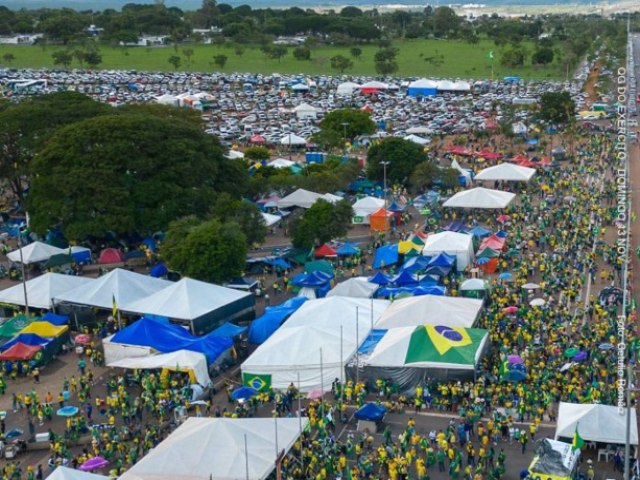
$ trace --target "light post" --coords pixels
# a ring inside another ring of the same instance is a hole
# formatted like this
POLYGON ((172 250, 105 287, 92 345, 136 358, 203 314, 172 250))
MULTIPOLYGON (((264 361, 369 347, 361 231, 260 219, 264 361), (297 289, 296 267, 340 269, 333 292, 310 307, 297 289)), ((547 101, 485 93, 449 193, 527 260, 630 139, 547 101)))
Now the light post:
POLYGON ((27 281, 26 276, 26 272, 24 260, 23 255, 23 249, 22 233, 19 229, 18 234, 18 243, 20 258, 21 272, 23 289, 25 306, 25 314, 28 318, 30 312, 29 311, 29 306, 27 290, 26 281, 27 281))
POLYGON ((387 204, 387 166, 389 166, 391 162, 389 161, 381 161, 380 163, 383 167, 383 177, 384 199, 384 206, 386 210, 387 204))

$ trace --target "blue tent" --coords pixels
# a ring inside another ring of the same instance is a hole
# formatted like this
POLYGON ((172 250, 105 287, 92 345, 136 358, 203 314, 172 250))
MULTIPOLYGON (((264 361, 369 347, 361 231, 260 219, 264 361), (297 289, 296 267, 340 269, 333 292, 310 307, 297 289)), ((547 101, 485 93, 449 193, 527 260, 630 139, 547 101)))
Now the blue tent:
POLYGON ((371 277, 368 278, 368 282, 380 285, 387 285, 391 283, 391 278, 383 273, 384 272, 377 272, 376 274, 371 277))
POLYGON ((356 411, 354 415, 356 419, 361 420, 378 422, 383 420, 387 410, 383 405, 378 405, 374 403, 367 403, 356 411))
POLYGON ((506 238, 508 236, 508 232, 501 230, 496 233, 496 235, 497 237, 502 238, 506 238))
POLYGON ((404 211, 406 207, 402 206, 401 206, 394 200, 389 206, 387 209, 389 211, 396 213, 400 213, 404 211))
POLYGON ((167 267, 163 264, 160 263, 151 268, 149 275, 152 277, 157 278, 163 277, 163 276, 167 275, 168 271, 167 267))
POLYGON ((446 290, 445 287, 438 285, 418 285, 416 286, 409 286, 393 288, 387 287, 379 289, 376 294, 377 298, 386 298, 395 297, 401 294, 409 294, 413 296, 434 295, 443 296, 446 290))
POLYGON ((153 252, 156 252, 157 247, 157 243, 156 240, 150 237, 146 237, 142 242, 145 246, 153 252))
POLYGON ((345 243, 336 250, 337 255, 340 256, 346 256, 355 255, 359 253, 360 251, 357 247, 349 243, 345 243))
POLYGON ((222 325, 209 334, 216 337, 230 338, 232 339, 238 336, 247 331, 248 327, 244 327, 235 325, 229 322, 227 322, 222 325))
POLYGON ((276 268, 279 268, 283 270, 292 268, 289 262, 282 258, 277 258, 273 257, 271 258, 267 258, 263 259, 263 263, 270 265, 276 268))
POLYGON ((456 257, 452 255, 447 254, 443 252, 444 253, 440 253, 431 259, 428 266, 445 267, 452 267, 456 261, 456 257))
POLYGON ((263 315, 252 322, 249 330, 248 339, 249 343, 256 344, 261 344, 269 338, 284 322, 288 317, 304 304, 307 299, 306 297, 294 297, 289 300, 279 305, 275 306, 267 307, 263 315))
POLYGON ((26 345, 33 346, 42 346, 43 348, 53 341, 51 338, 42 337, 38 335, 29 333, 24 333, 16 336, 4 344, 0 347, 0 351, 4 351, 11 347, 17 343, 22 343, 26 345))
POLYGON ((427 268, 429 262, 431 257, 422 255, 418 255, 412 257, 405 262, 401 268, 401 270, 406 271, 413 273, 427 268))
POLYGON ((403 270, 392 279, 392 283, 399 286, 409 285, 418 283, 418 279, 412 275, 408 270, 403 270))
POLYGON ((385 266, 385 267, 396 264, 399 259, 398 248, 398 244, 392 245, 387 245, 380 247, 376 250, 374 259, 373 264, 373 268, 379 269, 385 266))
POLYGON ((331 280, 334 276, 323 272, 319 271, 315 271, 308 274, 303 273, 299 274, 292 278, 291 282, 293 286, 306 287, 313 288, 326 286, 331 280))
POLYGON ((505 76, 503 80, 506 82, 510 82, 514 83, 515 82, 519 82, 521 79, 521 77, 517 76, 505 76))
POLYGON ((70 318, 66 315, 61 315, 55 314, 51 312, 47 312, 41 319, 42 321, 46 321, 54 325, 59 326, 65 325, 69 324, 70 318))
POLYGON ((86 264, 91 263, 91 251, 89 250, 84 250, 80 251, 71 253, 71 257, 72 257, 74 262, 78 264, 86 264))
POLYGON ((467 228, 462 222, 458 221, 453 221, 446 227, 445 228, 446 231, 458 232, 462 232, 466 230, 467 230, 467 228))
POLYGON ((384 336, 388 330, 380 329, 373 329, 369 334, 361 345, 358 351, 361 354, 368 354, 372 352, 375 348, 375 347, 384 336))
POLYGON ((487 236, 491 235, 491 231, 485 228, 478 226, 474 227, 474 228, 467 230, 467 233, 479 238, 483 238, 487 236))
POLYGON ((135 259, 140 258, 146 258, 146 254, 141 250, 136 249, 126 252, 124 255, 124 259, 127 260, 135 259))
POLYGON ((444 277, 448 275, 451 271, 454 268, 451 266, 430 266, 425 270, 425 274, 430 275, 434 275, 440 277, 444 277))

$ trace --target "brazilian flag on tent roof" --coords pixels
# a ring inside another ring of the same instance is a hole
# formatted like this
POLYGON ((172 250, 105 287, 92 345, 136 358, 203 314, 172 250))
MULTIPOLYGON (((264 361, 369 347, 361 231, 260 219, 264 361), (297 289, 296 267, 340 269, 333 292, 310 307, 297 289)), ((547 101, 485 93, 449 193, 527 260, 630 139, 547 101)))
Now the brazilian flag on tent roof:
POLYGON ((462 327, 454 327, 439 325, 424 325, 416 328, 410 339, 405 359, 405 365, 416 363, 445 363, 465 365, 475 365, 478 350, 482 347, 482 343, 487 334, 487 330, 479 329, 466 329, 462 327))

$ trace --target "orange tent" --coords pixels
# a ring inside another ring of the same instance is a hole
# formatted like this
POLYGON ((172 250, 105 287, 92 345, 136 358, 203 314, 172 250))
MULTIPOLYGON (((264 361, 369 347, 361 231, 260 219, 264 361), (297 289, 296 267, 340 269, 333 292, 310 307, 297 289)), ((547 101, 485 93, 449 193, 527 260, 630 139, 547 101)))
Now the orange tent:
POLYGON ((390 221, 394 214, 388 211, 383 208, 381 208, 369 216, 371 230, 378 231, 385 231, 389 229, 390 221))

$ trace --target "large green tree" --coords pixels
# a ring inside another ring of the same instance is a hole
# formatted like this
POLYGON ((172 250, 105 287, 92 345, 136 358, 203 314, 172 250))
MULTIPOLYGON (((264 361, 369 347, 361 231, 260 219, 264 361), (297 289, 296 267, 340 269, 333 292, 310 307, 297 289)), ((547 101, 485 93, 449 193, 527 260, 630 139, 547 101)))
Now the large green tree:
POLYGON ((537 116, 543 121, 554 124, 564 124, 569 123, 575 113, 575 103, 568 91, 564 91, 560 92, 549 92, 543 93, 540 99, 540 109, 537 116))
POLYGON ((245 266, 247 250, 247 243, 246 238, 240 226, 234 222, 223 223, 216 219, 200 222, 192 217, 173 222, 169 227, 165 241, 161 248, 161 255, 167 262, 170 268, 186 276, 208 282, 221 283, 241 274, 245 266))
POLYGON ((172 220, 193 213, 203 216, 207 213, 217 191, 226 191, 228 186, 243 182, 242 171, 229 165, 230 161, 224 158, 222 148, 216 139, 192 124, 178 119, 138 114, 121 114, 104 116, 82 121, 59 130, 32 162, 30 169, 33 179, 28 198, 28 205, 34 230, 40 234, 52 226, 59 225, 70 240, 82 239, 88 235, 102 236, 108 231, 127 233, 134 231, 146 233, 165 229, 172 220))
POLYGON ((231 221, 236 222, 241 228, 246 238, 249 245, 260 244, 264 241, 267 233, 267 229, 265 221, 259 208, 256 204, 245 200, 232 197, 229 193, 223 192, 218 195, 212 207, 212 212, 213 217, 224 223, 231 221))
POLYGON ((304 215, 293 222, 292 229, 292 241, 293 245, 299 248, 310 248, 340 237, 344 237, 346 234, 353 215, 353 210, 350 203, 345 200, 338 201, 335 205, 323 200, 318 200, 309 209, 305 211, 304 215))
POLYGON ((320 125, 321 130, 315 138, 321 144, 328 147, 334 147, 340 145, 345 140, 350 141, 357 137, 357 136, 371 134, 375 132, 377 128, 375 122, 372 120, 369 112, 356 109, 338 109, 330 112, 324 117, 320 125))
POLYGON ((367 154, 367 173, 370 178, 376 180, 383 180, 384 169, 381 162, 386 161, 390 162, 386 169, 388 180, 402 182, 406 181, 420 163, 427 161, 427 156, 422 147, 413 142, 395 137, 386 138, 378 144, 371 146, 367 154))
POLYGON ((28 166, 34 157, 45 145, 50 137, 61 127, 85 119, 114 112, 112 107, 94 101, 81 93, 65 92, 40 96, 9 106, 0 112, 0 146, 0 178, 6 182, 14 198, 20 206, 24 206, 25 191, 29 188, 30 178, 28 166))

